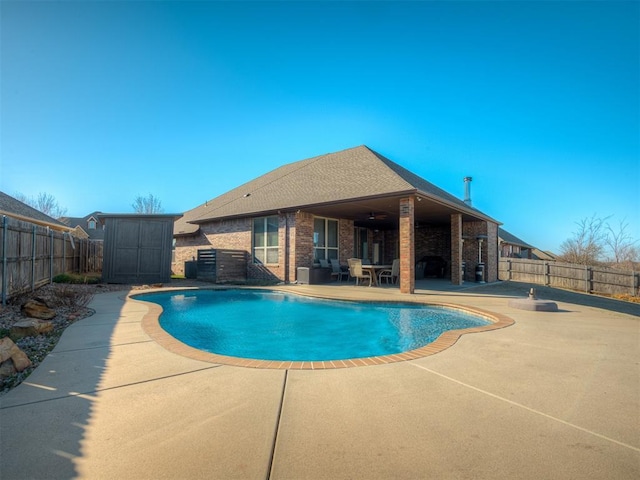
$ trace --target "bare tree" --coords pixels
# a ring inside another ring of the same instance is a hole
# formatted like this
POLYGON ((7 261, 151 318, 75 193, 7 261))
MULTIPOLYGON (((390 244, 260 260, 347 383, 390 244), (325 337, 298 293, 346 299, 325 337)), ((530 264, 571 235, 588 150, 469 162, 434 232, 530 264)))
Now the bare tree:
POLYGON ((135 213, 142 214, 154 214, 163 212, 161 205, 161 201, 156 197, 150 193, 145 197, 137 196, 132 206, 135 213))
POLYGON ((66 215, 67 209, 60 206, 54 196, 48 193, 42 192, 36 197, 28 197, 24 194, 18 193, 15 196, 16 199, 49 216, 56 219, 66 215))
POLYGON ((610 250, 613 261, 617 264, 628 262, 633 262, 638 260, 638 249, 636 245, 638 241, 633 239, 633 237, 627 232, 628 224, 624 219, 619 222, 618 228, 614 230, 609 223, 607 226, 607 231, 604 243, 610 250))
POLYGON ((606 221, 609 217, 602 219, 594 215, 590 218, 585 218, 576 223, 578 228, 573 237, 564 241, 560 246, 562 260, 571 263, 587 265, 593 265, 598 263, 604 252, 604 248, 606 240, 606 230, 607 226, 606 221))

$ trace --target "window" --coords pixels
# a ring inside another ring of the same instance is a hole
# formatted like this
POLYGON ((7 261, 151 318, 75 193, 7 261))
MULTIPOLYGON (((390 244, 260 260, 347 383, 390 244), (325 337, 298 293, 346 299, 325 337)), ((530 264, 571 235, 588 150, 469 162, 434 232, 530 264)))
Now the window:
POLYGON ((96 220, 92 218, 88 220, 88 227, 91 231, 92 230, 96 229, 96 220))
POLYGON ((265 264, 277 264, 279 253, 278 244, 279 222, 278 216, 259 217, 253 220, 253 259, 254 263, 265 264))
POLYGON ((325 218, 314 218, 314 232, 313 236, 314 250, 314 259, 316 262, 321 259, 325 259, 329 260, 338 258, 338 221, 325 218))

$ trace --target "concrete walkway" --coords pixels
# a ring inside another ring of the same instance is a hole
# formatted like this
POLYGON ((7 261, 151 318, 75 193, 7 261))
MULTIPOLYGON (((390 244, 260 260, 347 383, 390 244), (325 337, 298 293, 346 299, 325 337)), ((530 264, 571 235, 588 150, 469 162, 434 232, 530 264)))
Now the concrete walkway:
MULTIPOLYGON (((530 312, 507 307, 509 297, 526 296, 528 285, 505 283, 476 288, 417 290, 416 295, 430 301, 470 305, 510 316, 517 323, 501 330, 462 336, 455 345, 438 354, 416 360, 375 366, 320 371, 251 369, 209 363, 178 356, 157 345, 141 328, 141 320, 148 310, 144 303, 129 301, 124 291, 97 295, 91 305, 97 313, 69 327, 52 353, 23 384, 0 398, 0 479, 329 479, 640 479, 640 308, 623 313, 590 306, 593 297, 579 294, 569 302, 557 302, 561 312, 530 312)), ((396 289, 346 286, 297 286, 295 291, 378 299, 403 299, 396 289)))

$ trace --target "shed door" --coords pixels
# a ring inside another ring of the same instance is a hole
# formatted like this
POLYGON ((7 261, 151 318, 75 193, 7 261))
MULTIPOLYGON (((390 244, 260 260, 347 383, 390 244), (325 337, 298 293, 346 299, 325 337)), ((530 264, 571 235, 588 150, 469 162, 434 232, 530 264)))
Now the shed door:
POLYGON ((170 246, 165 245, 167 236, 166 228, 170 224, 165 221, 118 219, 115 238, 114 273, 117 280, 129 282, 140 281, 152 283, 166 281, 166 253, 170 251, 170 246))

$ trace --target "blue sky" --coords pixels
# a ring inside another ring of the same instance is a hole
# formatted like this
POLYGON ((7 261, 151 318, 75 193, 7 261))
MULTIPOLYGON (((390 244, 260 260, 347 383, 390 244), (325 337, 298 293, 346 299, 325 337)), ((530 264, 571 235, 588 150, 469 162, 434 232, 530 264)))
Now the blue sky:
POLYGON ((463 197, 463 176, 473 176, 472 196, 475 207, 502 222, 505 229, 540 248, 553 251, 576 230, 576 221, 595 215, 629 223, 629 233, 640 240, 640 5, 637 1, 431 2, 59 2, 1 1, 0 190, 11 195, 49 193, 74 217, 93 212, 130 213, 136 196, 150 193, 159 198, 166 213, 181 213, 283 164, 364 144, 451 193, 463 197))

